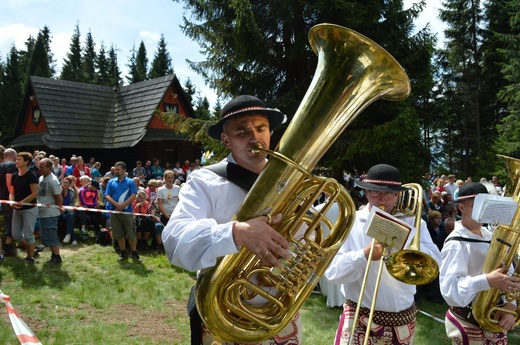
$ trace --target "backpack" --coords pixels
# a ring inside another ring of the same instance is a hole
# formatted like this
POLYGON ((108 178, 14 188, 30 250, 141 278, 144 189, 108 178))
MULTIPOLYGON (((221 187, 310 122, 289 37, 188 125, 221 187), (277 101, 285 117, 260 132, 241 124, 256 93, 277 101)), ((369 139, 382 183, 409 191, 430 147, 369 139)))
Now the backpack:
POLYGON ((102 228, 99 232, 97 240, 97 243, 102 246, 107 246, 112 245, 112 236, 111 231, 105 228, 102 228))

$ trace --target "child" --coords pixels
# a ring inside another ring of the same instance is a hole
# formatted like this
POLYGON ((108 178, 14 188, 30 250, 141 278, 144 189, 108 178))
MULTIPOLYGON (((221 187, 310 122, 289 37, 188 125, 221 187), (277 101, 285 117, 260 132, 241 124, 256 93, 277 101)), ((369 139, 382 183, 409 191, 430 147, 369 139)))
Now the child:
MULTIPOLYGON (((95 180, 91 181, 88 176, 83 176, 79 179, 82 186, 79 191, 79 207, 91 208, 95 209, 100 208, 100 202, 101 196, 99 192, 99 182, 95 180), (87 180, 88 178, 88 183, 84 184, 87 180)), ((101 213, 94 211, 78 211, 78 216, 80 221, 81 227, 81 233, 84 239, 86 239, 88 235, 87 233, 86 226, 87 216, 89 216, 91 224, 94 228, 95 235, 97 240, 99 235, 100 227, 101 213)))
MULTIPOLYGON (((153 222, 150 217, 146 216, 141 216, 137 215, 135 218, 136 222, 136 232, 137 246, 139 250, 145 250, 147 247, 147 243, 150 236, 151 229, 153 225, 153 222)), ((145 199, 147 199, 147 193, 143 190, 138 191, 136 198, 132 204, 132 209, 134 213, 149 214, 149 202, 145 199)))

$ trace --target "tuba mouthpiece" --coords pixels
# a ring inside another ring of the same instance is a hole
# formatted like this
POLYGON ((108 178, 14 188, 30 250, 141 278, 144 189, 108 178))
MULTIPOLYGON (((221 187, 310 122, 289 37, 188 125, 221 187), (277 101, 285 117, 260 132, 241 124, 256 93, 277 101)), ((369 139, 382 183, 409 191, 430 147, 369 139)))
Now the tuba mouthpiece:
POLYGON ((252 143, 251 149, 252 153, 256 154, 260 154, 262 151, 263 147, 261 143, 254 143, 253 145, 252 143))

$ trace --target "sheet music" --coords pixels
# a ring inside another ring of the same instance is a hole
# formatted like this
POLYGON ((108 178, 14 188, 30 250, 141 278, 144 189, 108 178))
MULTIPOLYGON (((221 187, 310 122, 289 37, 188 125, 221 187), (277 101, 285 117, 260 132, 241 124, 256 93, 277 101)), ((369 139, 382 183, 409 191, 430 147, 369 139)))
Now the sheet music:
POLYGON ((518 205, 511 197, 502 197, 497 195, 483 194, 477 194, 474 201, 472 216, 474 220, 480 223, 486 223, 490 224, 494 223, 510 225, 513 217, 518 205))
POLYGON ((372 206, 365 227, 366 234, 380 243, 385 244, 390 248, 400 250, 404 248, 404 246, 413 227, 393 216, 374 206, 372 206))

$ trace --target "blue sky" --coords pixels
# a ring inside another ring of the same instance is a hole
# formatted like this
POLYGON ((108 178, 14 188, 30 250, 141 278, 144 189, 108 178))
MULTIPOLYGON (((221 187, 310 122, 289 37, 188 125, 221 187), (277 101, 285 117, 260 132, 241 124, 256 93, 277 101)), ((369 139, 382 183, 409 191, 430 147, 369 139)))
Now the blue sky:
MULTIPOLYGON (((168 0, 82 0, 1 0, 0 5, 0 56, 4 62, 13 43, 19 49, 25 49, 24 42, 31 35, 35 36, 45 24, 50 28, 52 37, 51 48, 60 71, 64 56, 68 51, 75 26, 78 22, 83 41, 90 29, 98 50, 102 40, 107 48, 112 44, 118 49, 119 66, 125 73, 133 45, 137 48, 142 40, 145 44, 150 62, 153 58, 160 35, 164 34, 171 57, 174 71, 183 86, 189 77, 202 95, 207 97, 211 105, 215 104, 217 96, 187 64, 186 59, 194 61, 203 61, 199 46, 184 35, 178 26, 182 23, 183 8, 181 4, 168 0)), ((428 0, 428 7, 416 24, 419 28, 429 22, 433 31, 442 31, 443 26, 437 18, 441 0, 428 0)), ((405 6, 409 6, 415 0, 405 0, 405 6)))

